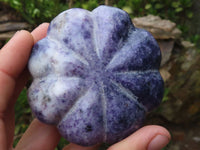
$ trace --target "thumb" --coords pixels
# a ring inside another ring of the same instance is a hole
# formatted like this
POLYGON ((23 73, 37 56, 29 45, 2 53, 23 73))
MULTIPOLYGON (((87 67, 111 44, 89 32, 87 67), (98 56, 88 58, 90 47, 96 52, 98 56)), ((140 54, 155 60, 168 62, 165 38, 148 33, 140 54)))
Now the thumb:
POLYGON ((111 146, 108 150, 160 150, 169 143, 171 137, 168 131, 164 128, 160 126, 152 125, 148 125, 150 126, 146 126, 140 129, 125 139, 111 146))

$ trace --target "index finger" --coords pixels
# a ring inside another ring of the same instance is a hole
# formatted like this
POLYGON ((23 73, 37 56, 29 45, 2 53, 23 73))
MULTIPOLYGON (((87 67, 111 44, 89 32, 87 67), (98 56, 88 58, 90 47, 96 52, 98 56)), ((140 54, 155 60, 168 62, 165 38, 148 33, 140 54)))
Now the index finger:
POLYGON ((21 30, 23 31, 18 31, 14 36, 0 51, 0 71, 6 74, 15 79, 19 76, 19 75, 24 69, 28 61, 32 46, 35 43, 46 36, 47 30, 49 24, 47 23, 43 23, 45 24, 42 24, 34 30, 31 34, 27 31, 21 30))
POLYGON ((28 60, 29 55, 31 48, 33 44, 33 38, 29 32, 25 31, 18 31, 14 36, 0 51, 0 114, 4 112, 8 106, 9 100, 11 97, 14 91, 16 84, 16 79, 25 67, 28 60))
POLYGON ((22 31, 18 31, 10 40, 0 51, 0 112, 4 112, 7 107, 8 101, 13 93, 15 88, 20 89, 19 87, 25 85, 21 85, 19 77, 25 68, 27 64, 31 50, 32 47, 34 43, 35 42, 46 35, 47 29, 47 25, 49 24, 45 24, 40 27, 41 28, 38 27, 32 34, 27 31, 23 30, 22 31), (41 33, 39 35, 35 34, 37 33, 41 33), (17 84, 16 82, 17 79, 17 84))
POLYGON ((16 79, 25 67, 28 60, 31 49, 34 43, 34 40, 32 35, 27 31, 21 30, 23 31, 18 31, 1 50, 0 53, 0 72, 5 74, 10 77, 16 79))

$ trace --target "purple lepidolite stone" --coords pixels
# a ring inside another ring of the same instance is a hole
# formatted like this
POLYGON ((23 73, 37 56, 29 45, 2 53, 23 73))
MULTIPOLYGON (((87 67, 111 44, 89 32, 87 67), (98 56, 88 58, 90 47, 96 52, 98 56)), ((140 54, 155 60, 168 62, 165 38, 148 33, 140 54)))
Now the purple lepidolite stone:
POLYGON ((88 146, 103 142, 112 144, 126 137, 139 128, 142 124, 146 113, 152 110, 160 104, 163 94, 163 81, 159 72, 161 57, 160 49, 151 34, 144 30, 135 28, 126 12, 117 8, 106 6, 99 6, 91 12, 83 9, 75 8, 64 11, 51 21, 46 37, 36 43, 32 51, 29 61, 28 66, 33 78, 33 82, 30 87, 28 93, 29 102, 33 112, 38 119, 44 123, 56 125, 61 135, 69 141, 84 146, 88 146))

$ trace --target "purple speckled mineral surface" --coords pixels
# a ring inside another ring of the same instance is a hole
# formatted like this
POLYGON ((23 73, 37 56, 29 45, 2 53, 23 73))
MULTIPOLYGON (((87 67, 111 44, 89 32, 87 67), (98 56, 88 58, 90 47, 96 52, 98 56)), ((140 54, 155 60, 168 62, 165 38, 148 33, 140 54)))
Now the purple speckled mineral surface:
POLYGON ((163 95, 163 81, 159 72, 161 57, 160 49, 151 34, 144 30, 135 28, 126 12, 117 8, 106 6, 99 6, 91 12, 83 9, 75 8, 64 11, 51 21, 46 37, 35 44, 30 57, 28 65, 30 72, 34 79, 28 91, 28 96, 30 105, 35 116, 44 123, 56 125, 62 136, 70 142, 85 146, 89 146, 104 142, 112 144, 125 138, 139 128, 142 124, 145 118, 145 114, 159 105, 163 95))

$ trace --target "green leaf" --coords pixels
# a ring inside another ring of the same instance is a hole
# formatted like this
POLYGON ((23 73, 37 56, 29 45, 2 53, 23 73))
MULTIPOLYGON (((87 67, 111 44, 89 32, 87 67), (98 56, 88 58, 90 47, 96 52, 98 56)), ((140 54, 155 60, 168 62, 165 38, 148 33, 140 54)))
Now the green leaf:
POLYGON ((16 125, 15 128, 15 134, 16 136, 19 132, 21 127, 19 126, 21 125, 16 125))
POLYGON ((162 101, 163 102, 167 101, 169 99, 168 95, 170 91, 170 89, 169 88, 165 88, 164 93, 164 95, 162 101))
POLYGON ((25 113, 29 113, 27 114, 31 113, 31 109, 30 108, 26 108, 24 112, 25 113))
POLYGON ((132 14, 133 12, 131 8, 132 7, 126 6, 125 7, 121 8, 129 14, 132 14))
POLYGON ((33 12, 32 16, 35 17, 39 17, 40 13, 40 10, 37 8, 36 7, 33 11, 33 12))
POLYGON ((164 5, 159 3, 160 4, 156 4, 155 7, 156 9, 160 9, 164 7, 164 5))
POLYGON ((151 4, 146 4, 145 7, 146 10, 150 9, 152 6, 151 4))
POLYGON ((88 9, 88 5, 86 4, 82 4, 82 8, 84 9, 88 9))
POLYGON ((187 12, 187 17, 191 19, 193 16, 193 12, 189 12, 188 14, 187 12))
POLYGON ((20 6, 21 4, 19 1, 15 0, 11 1, 13 2, 13 5, 20 6))
POLYGON ((179 13, 179 12, 183 11, 183 8, 179 7, 175 9, 175 12, 179 13))
POLYGON ((180 2, 179 1, 177 2, 172 2, 172 7, 177 8, 180 6, 180 2))

